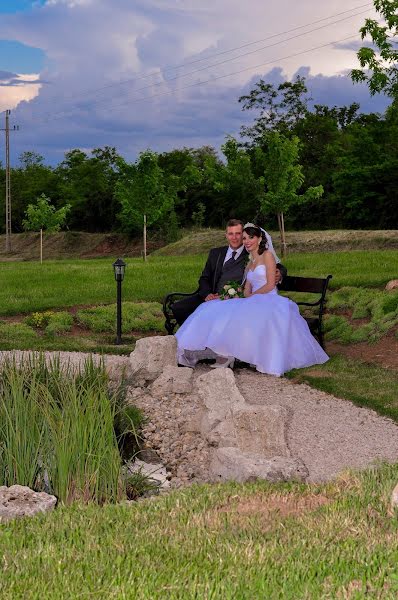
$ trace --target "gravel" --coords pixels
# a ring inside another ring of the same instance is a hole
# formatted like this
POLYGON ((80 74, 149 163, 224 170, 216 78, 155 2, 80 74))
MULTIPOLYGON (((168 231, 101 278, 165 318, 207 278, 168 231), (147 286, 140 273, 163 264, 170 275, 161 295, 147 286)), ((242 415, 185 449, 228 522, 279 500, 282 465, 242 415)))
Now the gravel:
MULTIPOLYGON (((235 374, 236 385, 249 404, 275 404, 287 407, 290 416, 287 428, 287 441, 292 457, 302 459, 309 472, 308 482, 322 482, 332 479, 340 472, 348 468, 361 469, 381 460, 395 463, 398 459, 398 427, 392 420, 380 416, 372 410, 357 407, 349 401, 338 399, 326 393, 314 389, 305 384, 296 384, 286 379, 264 375, 250 369, 236 369, 235 374)), ((169 468, 172 478, 172 485, 176 487, 189 483, 206 481, 209 456, 209 449, 198 432, 184 430, 186 426, 194 428, 196 420, 200 418, 202 408, 199 398, 175 394, 153 399, 148 394, 140 397, 138 404, 149 417, 149 422, 143 432, 148 445, 157 452, 162 462, 169 468)), ((209 371, 208 366, 200 365, 195 368, 195 377, 209 371)))

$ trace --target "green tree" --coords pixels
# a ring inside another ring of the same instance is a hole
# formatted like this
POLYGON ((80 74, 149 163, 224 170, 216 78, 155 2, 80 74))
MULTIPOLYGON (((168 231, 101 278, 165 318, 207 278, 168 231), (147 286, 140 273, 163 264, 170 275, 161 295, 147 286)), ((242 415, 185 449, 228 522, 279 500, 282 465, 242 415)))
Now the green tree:
POLYGON ((264 134, 268 131, 278 131, 286 135, 293 130, 297 123, 306 116, 308 109, 308 103, 310 99, 307 95, 308 91, 303 77, 297 76, 293 82, 285 81, 276 88, 270 84, 261 79, 248 94, 240 97, 239 101, 242 105, 242 111, 255 111, 259 113, 252 126, 242 126, 241 131, 241 136, 250 140, 244 145, 249 146, 261 144, 264 134))
POLYGON ((118 166, 120 158, 113 147, 106 146, 102 148, 97 148, 91 151, 91 157, 79 149, 74 149, 65 154, 65 159, 57 166, 56 173, 59 180, 60 194, 63 201, 71 204, 70 227, 76 229, 92 232, 113 230, 116 226, 116 214, 120 211, 120 206, 114 194, 116 183, 119 177, 118 166))
POLYGON ((116 196, 119 200, 122 208, 119 217, 124 229, 131 233, 138 232, 143 226, 144 248, 144 257, 146 260, 146 228, 158 225, 166 218, 175 223, 176 217, 174 208, 177 201, 177 192, 185 186, 181 178, 174 175, 165 176, 163 169, 159 166, 157 154, 149 150, 141 153, 135 163, 129 164, 121 159, 119 163, 121 176, 116 187, 116 196))
POLYGON ((361 47, 357 54, 361 69, 355 69, 351 71, 351 76, 354 82, 366 82, 372 95, 383 92, 388 95, 396 98, 398 94, 398 0, 374 0, 374 7, 382 18, 383 22, 373 19, 366 19, 364 25, 360 30, 362 40, 369 36, 376 49, 368 46, 361 47))
POLYGON ((284 216, 293 206, 321 197, 323 190, 323 186, 309 187, 303 194, 297 194, 304 181, 301 165, 299 163, 299 152, 300 142, 296 136, 289 138, 278 132, 271 132, 266 137, 266 152, 259 148, 256 149, 257 158, 263 165, 266 190, 261 199, 261 209, 264 214, 271 212, 277 215, 281 241, 281 255, 286 256, 286 248, 284 216))
POLYGON ((43 230, 50 232, 54 232, 59 231, 61 227, 65 222, 67 215, 70 210, 70 205, 66 205, 58 210, 51 204, 51 200, 43 194, 37 199, 36 204, 29 204, 25 213, 26 217, 23 221, 23 226, 26 231, 40 231, 40 261, 42 264, 43 254, 43 230))
POLYGON ((207 176, 207 180, 212 182, 213 189, 219 193, 217 204, 218 210, 222 211, 224 219, 238 216, 244 220, 253 220, 258 209, 259 201, 263 191, 263 180, 255 176, 253 172, 251 158, 249 153, 246 149, 240 148, 236 139, 230 136, 222 146, 222 151, 226 159, 226 163, 220 168, 218 164, 212 161, 207 164, 206 168, 207 176))

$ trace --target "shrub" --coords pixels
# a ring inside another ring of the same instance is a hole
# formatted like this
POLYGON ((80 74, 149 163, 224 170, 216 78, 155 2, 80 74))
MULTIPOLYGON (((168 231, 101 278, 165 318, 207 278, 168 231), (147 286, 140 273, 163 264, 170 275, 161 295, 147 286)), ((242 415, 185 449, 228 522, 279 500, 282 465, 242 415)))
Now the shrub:
POLYGON ((46 311, 44 312, 35 312, 25 318, 25 323, 30 326, 41 329, 46 328, 50 321, 50 319, 56 314, 52 311, 46 311))

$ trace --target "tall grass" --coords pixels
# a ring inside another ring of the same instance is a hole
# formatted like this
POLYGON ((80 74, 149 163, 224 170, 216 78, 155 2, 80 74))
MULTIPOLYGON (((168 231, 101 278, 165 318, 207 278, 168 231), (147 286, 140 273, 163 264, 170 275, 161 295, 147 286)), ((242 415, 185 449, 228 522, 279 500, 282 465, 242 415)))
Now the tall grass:
POLYGON ((76 500, 99 503, 119 501, 124 495, 124 486, 121 476, 122 461, 114 426, 121 409, 116 394, 110 393, 107 378, 103 368, 94 366, 92 361, 87 362, 83 370, 76 372, 69 368, 60 368, 59 361, 54 361, 47 365, 42 357, 36 357, 18 366, 14 361, 6 362, 1 370, 0 399, 0 485, 22 484, 37 490, 45 490, 55 494, 62 503, 68 504, 76 500))

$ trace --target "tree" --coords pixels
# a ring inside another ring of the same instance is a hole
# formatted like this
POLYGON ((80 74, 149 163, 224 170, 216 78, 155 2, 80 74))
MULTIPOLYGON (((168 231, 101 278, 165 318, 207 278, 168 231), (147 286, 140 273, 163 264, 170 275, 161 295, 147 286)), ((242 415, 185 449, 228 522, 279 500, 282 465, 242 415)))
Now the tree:
POLYGON ((144 258, 146 261, 146 228, 158 224, 167 216, 172 223, 176 218, 174 207, 177 200, 177 193, 184 185, 179 177, 172 175, 166 177, 158 162, 158 154, 148 150, 141 153, 135 164, 128 164, 122 158, 119 162, 121 176, 116 186, 116 196, 120 201, 122 209, 119 217, 125 229, 131 233, 140 230, 143 225, 144 251, 144 258))
POLYGON ((36 204, 29 204, 25 213, 26 218, 23 222, 24 230, 40 231, 40 261, 42 264, 43 254, 43 230, 50 232, 55 232, 59 230, 66 220, 67 215, 70 210, 70 205, 66 205, 58 210, 51 204, 51 200, 43 194, 37 199, 36 204))
POLYGON ((323 186, 309 187, 304 194, 297 194, 304 181, 302 168, 298 161, 300 141, 297 137, 288 138, 278 132, 272 132, 266 135, 266 152, 259 148, 256 149, 257 160, 262 162, 265 182, 267 190, 261 198, 261 208, 263 213, 272 212, 277 214, 279 228, 281 240, 281 251, 283 258, 286 254, 286 242, 285 237, 284 214, 288 212, 292 206, 322 197, 323 191, 323 186))
POLYGON ((226 164, 219 168, 216 162, 208 162, 206 169, 207 180, 212 182, 213 189, 220 194, 217 204, 218 210, 222 211, 224 219, 233 217, 238 214, 240 219, 247 220, 254 220, 259 204, 259 199, 263 192, 263 180, 255 176, 252 169, 252 164, 250 155, 248 151, 239 147, 238 142, 230 135, 222 146, 222 151, 226 159, 226 164))
POLYGON ((297 76, 294 82, 285 81, 276 88, 272 84, 266 83, 262 78, 248 94, 239 98, 239 102, 242 103, 242 111, 253 110, 259 111, 259 115, 255 120, 253 125, 248 127, 244 126, 241 129, 241 136, 249 138, 250 142, 245 144, 247 146, 260 144, 265 132, 275 130, 285 134, 291 131, 300 120, 304 118, 308 111, 307 105, 310 98, 306 96, 308 90, 303 77, 297 76))
POLYGON ((366 82, 372 95, 383 92, 392 97, 398 97, 398 51, 397 47, 398 35, 398 0, 374 0, 374 6, 383 19, 385 24, 381 24, 375 19, 366 19, 365 24, 360 30, 362 40, 369 36, 377 50, 368 46, 361 47, 357 54, 361 68, 352 70, 351 75, 354 82, 366 82))

